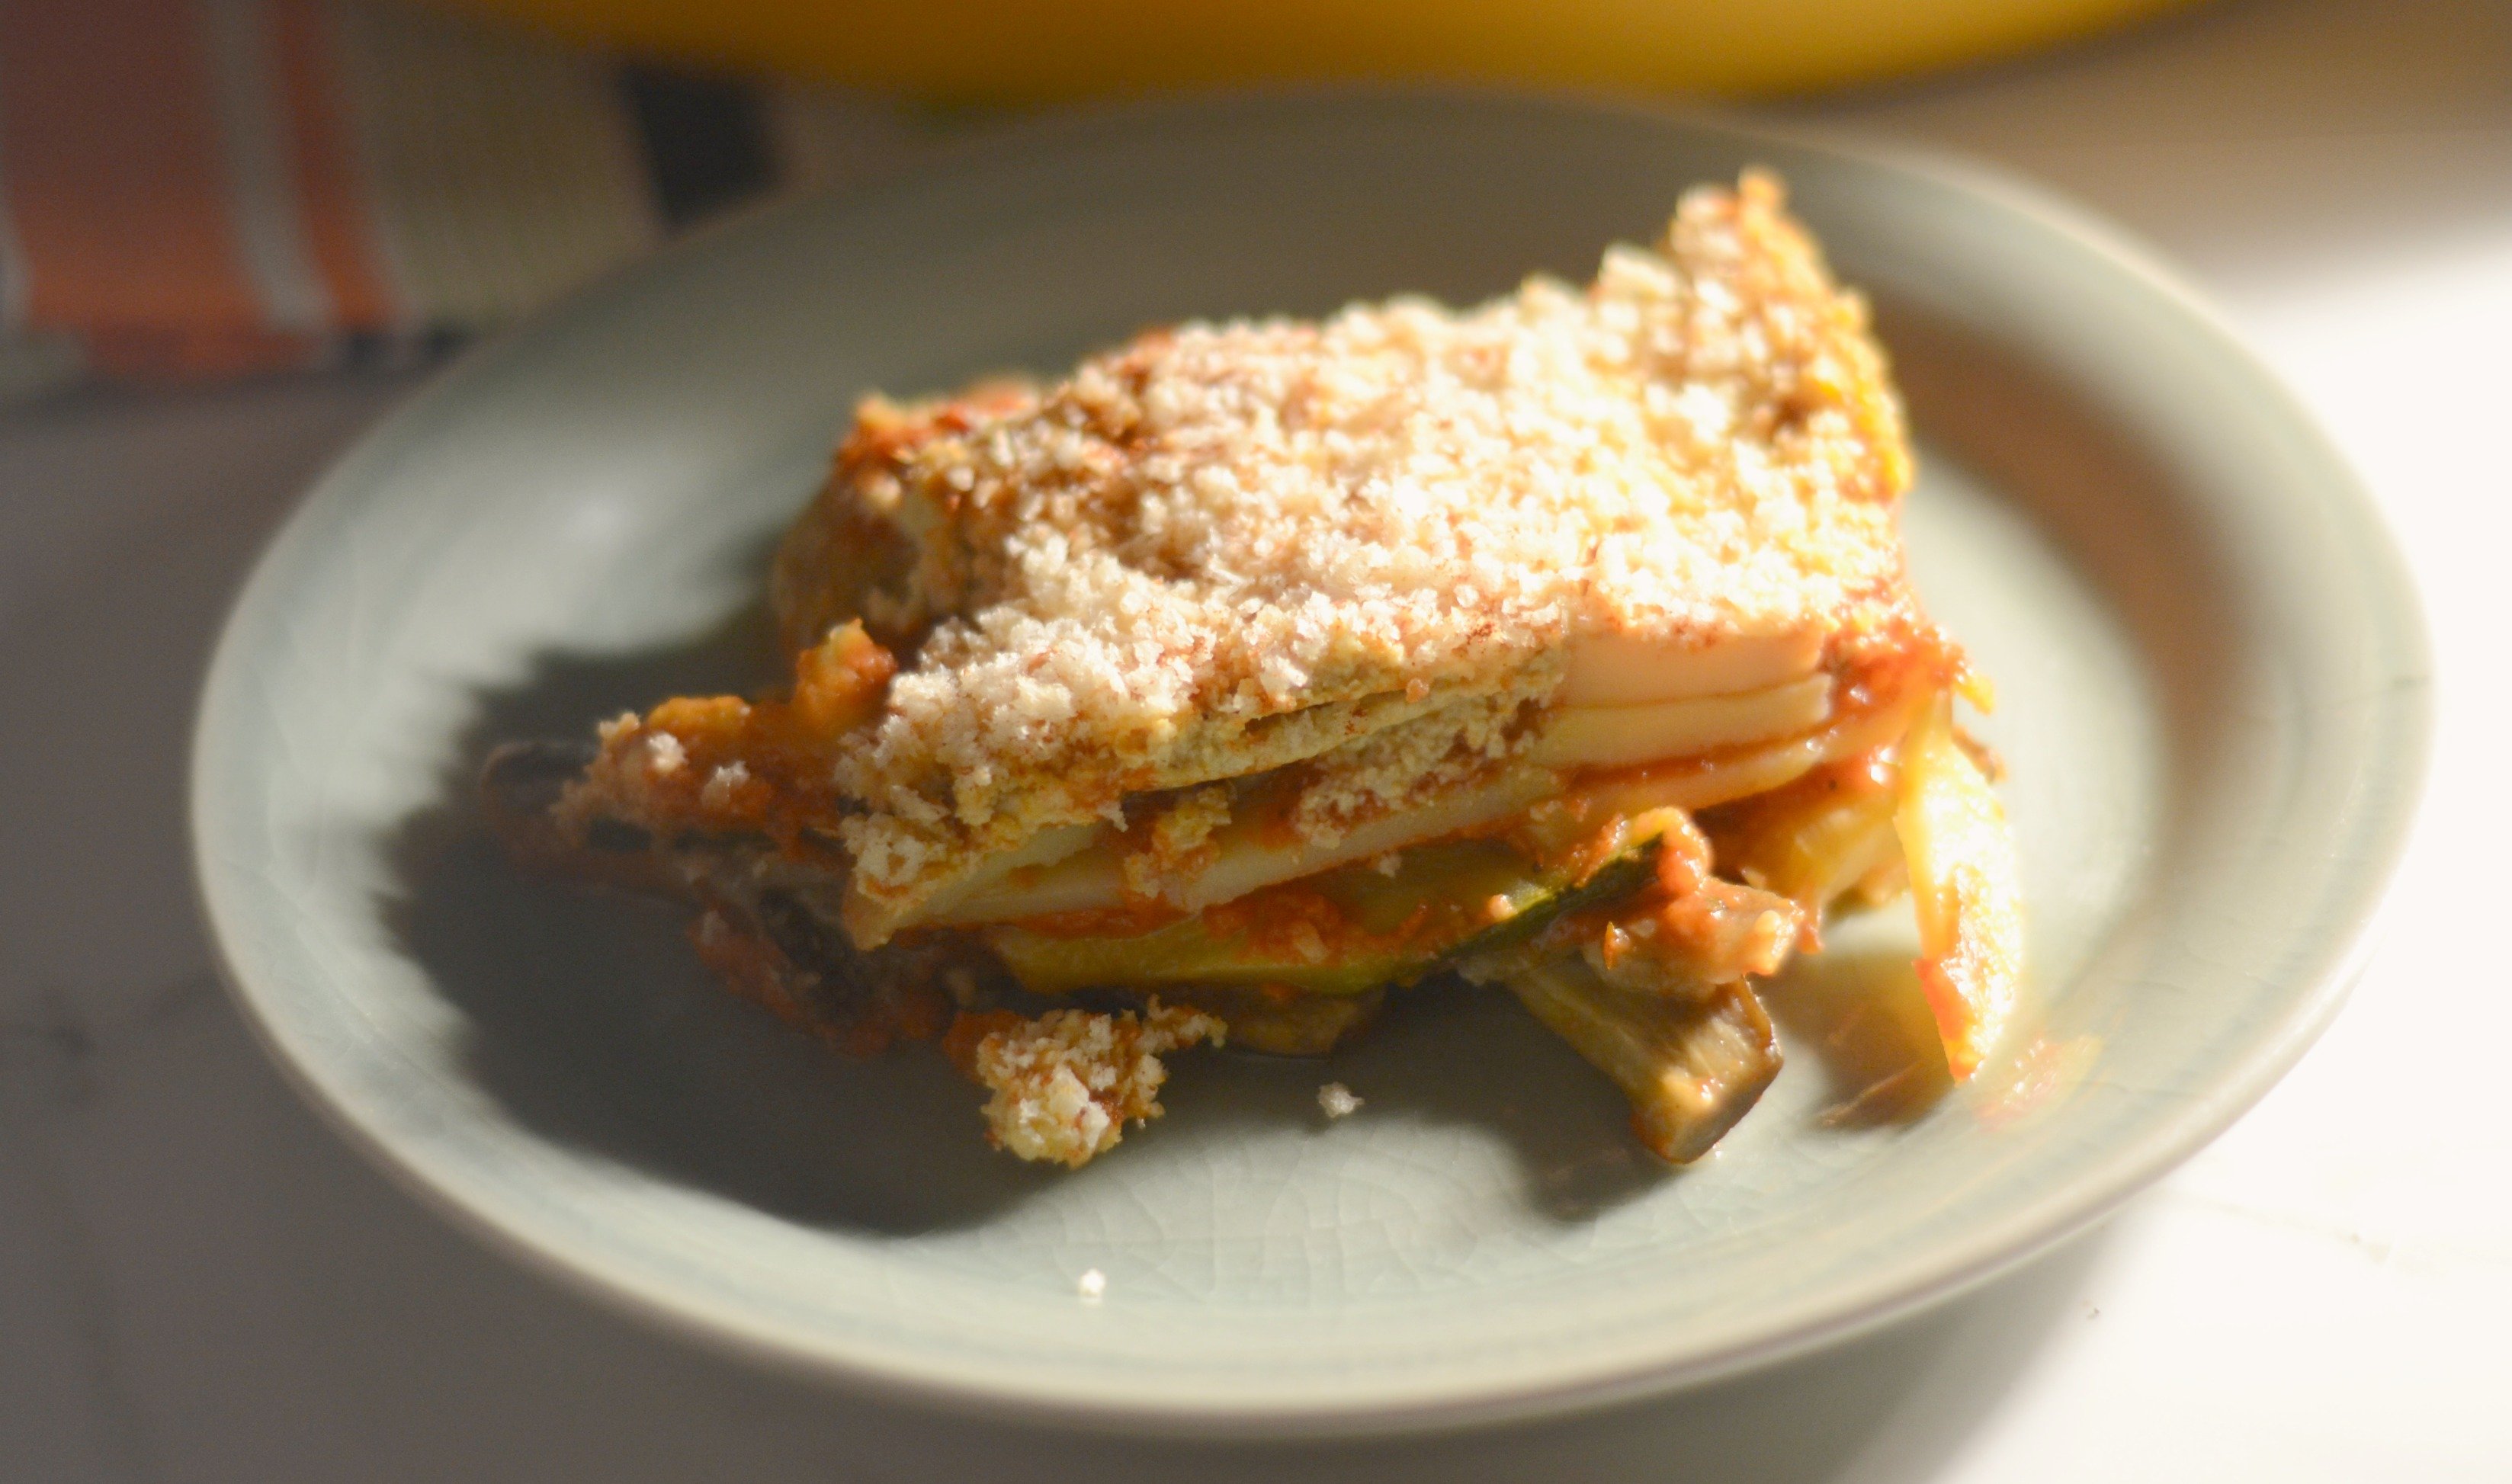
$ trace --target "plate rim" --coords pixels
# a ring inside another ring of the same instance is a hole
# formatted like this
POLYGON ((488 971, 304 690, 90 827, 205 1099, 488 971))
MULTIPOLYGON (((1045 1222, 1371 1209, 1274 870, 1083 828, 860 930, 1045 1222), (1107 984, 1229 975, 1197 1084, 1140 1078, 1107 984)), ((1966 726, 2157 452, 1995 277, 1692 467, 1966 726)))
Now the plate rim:
POLYGON ((420 433, 432 405, 510 353, 808 200, 748 207, 620 267, 462 353, 412 388, 325 469, 264 547, 222 621, 201 689, 191 735, 186 817, 194 892, 218 976, 258 1042, 297 1093, 397 1185, 491 1247, 618 1311, 781 1371, 915 1406, 1104 1432, 1195 1436, 1377 1436, 1562 1415, 1716 1382, 1852 1340, 1991 1280, 2097 1222, 2216 1138, 2289 1072, 2338 1012, 2378 939, 2378 920, 2418 812, 2433 743, 2433 659, 2421 598, 2381 508, 2308 410, 2205 295, 2128 232, 2049 190, 1974 160, 1706 109, 1559 91, 1427 85, 1281 87, 1094 105, 1015 120, 931 146, 909 166, 844 195, 844 215, 878 214, 889 199, 949 176, 1014 168, 1163 124, 1262 119, 1316 107, 1442 106, 1517 111, 1526 115, 1596 114, 1825 156, 1882 175, 1953 188, 2078 247, 2182 317, 2277 417, 2280 442, 2315 468, 2348 526, 2360 573, 2379 602, 2364 613, 2399 682, 2382 697, 2390 750, 2377 787, 2357 800, 2358 883, 2342 895, 2346 920, 2324 934, 2305 983, 2248 1050, 2141 1141, 2110 1151, 2065 1187, 1863 1283, 1864 1300, 1718 1349, 1539 1385, 1489 1386, 1450 1396, 1304 1406, 1150 1403, 1069 1388, 972 1382, 943 1365, 871 1356, 773 1325, 599 1254, 560 1250, 480 1203, 391 1137, 388 1127, 292 1040, 284 1016, 258 994, 238 950, 239 887, 216 861, 219 728, 253 663, 247 641, 284 598, 283 583, 320 548, 321 527, 351 495, 361 472, 420 433))

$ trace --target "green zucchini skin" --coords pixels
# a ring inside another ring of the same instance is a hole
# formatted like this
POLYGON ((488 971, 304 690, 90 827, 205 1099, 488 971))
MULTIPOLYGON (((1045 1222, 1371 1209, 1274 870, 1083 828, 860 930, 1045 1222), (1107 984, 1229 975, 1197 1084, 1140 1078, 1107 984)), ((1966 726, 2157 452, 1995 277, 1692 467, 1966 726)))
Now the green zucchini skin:
POLYGON ((1351 996, 1415 981, 1455 957, 1503 948, 1530 937, 1561 913, 1625 896, 1645 882, 1654 867, 1655 843, 1645 843, 1580 879, 1542 871, 1502 840, 1474 840, 1436 842, 1404 851, 1393 876, 1365 864, 1338 868, 1307 882, 1361 932, 1386 938, 1387 947, 1314 962, 1286 943, 1251 941, 1244 933, 1217 932, 1201 915, 1133 936, 1062 936, 1005 924, 985 929, 985 939, 1023 987, 1035 993, 1060 994, 1088 989, 1272 988, 1309 995, 1351 996), (1426 910, 1497 900, 1510 909, 1474 921, 1469 913, 1455 929, 1405 933, 1403 925, 1426 910))

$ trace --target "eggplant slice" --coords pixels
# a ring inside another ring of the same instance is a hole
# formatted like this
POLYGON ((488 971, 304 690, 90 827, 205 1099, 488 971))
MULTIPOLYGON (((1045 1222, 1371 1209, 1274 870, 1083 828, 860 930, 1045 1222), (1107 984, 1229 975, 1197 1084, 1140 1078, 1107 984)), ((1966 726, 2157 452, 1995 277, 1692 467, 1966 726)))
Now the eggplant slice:
POLYGON ((1630 1100, 1636 1135, 1655 1152, 1673 1163, 1688 1163, 1704 1155, 1753 1106, 1781 1070, 1782 1056, 1770 1019, 1756 996, 1742 982, 1704 987, 1700 995, 1686 997, 1633 993, 1609 986, 1578 957, 1564 957, 1530 965, 1512 965, 1500 980, 1529 1011, 1615 1082, 1630 1100))

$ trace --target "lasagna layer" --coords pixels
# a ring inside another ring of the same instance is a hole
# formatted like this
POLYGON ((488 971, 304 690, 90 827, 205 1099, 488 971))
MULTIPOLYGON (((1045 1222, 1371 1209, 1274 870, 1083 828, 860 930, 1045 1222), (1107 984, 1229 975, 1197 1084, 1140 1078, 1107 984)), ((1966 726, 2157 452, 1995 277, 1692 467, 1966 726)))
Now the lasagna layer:
POLYGON ((1614 248, 1584 290, 1543 278, 1462 312, 1403 298, 1326 318, 1195 324, 1146 334, 1049 386, 996 383, 918 406, 866 401, 824 489, 779 548, 769 593, 793 659, 793 684, 767 697, 686 696, 606 723, 593 750, 526 743, 499 750, 483 778, 493 821, 523 858, 693 901, 698 951, 737 990, 850 1050, 934 1035, 990 1092, 992 1137, 1022 1157, 1082 1163, 1158 1111, 1163 1055, 1203 1041, 1315 1054, 1366 1024, 1390 990, 1444 973, 1503 987, 1626 1090, 1647 1147, 1678 1162, 1706 1152, 1777 1075, 1781 1047, 1749 981, 1776 973, 1835 905, 1911 892, 1920 932, 1919 976, 1955 1078, 1980 1067, 2015 1015, 2023 956, 2020 876, 1986 756, 1953 725, 1953 695, 1986 698, 1907 588, 1895 514, 1910 473, 1900 414, 1859 299, 1837 289, 1766 176, 1690 193, 1653 249, 1614 248))

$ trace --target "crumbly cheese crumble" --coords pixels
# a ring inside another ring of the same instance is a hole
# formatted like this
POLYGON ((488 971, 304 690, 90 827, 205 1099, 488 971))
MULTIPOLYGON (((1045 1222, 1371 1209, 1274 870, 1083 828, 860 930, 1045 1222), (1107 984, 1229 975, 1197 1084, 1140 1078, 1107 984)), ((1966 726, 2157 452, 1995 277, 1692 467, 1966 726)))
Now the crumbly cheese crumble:
MULTIPOLYGON (((1129 793, 1189 786, 1312 757, 1468 696, 1550 688, 1566 643, 1590 633, 1684 643, 1831 627, 1901 582, 1894 506, 1909 473, 1900 416, 1859 298, 1836 289, 1769 177, 1748 174, 1739 189, 1690 192, 1656 251, 1615 247, 1586 291, 1545 278, 1464 312, 1411 297, 1350 308, 1318 324, 1281 319, 1181 325, 1084 363, 1067 381, 910 408, 868 403, 826 492, 780 553, 776 590, 785 612, 858 611, 905 659, 877 722, 846 744, 837 781, 863 808, 840 826, 867 910, 848 924, 874 940, 978 860, 1052 826, 1111 817, 1129 793), (894 552, 890 569, 867 570, 872 546, 894 552)), ((1424 741, 1413 756, 1447 761, 1453 748, 1424 741)))
POLYGON ((970 1070, 993 1094, 984 1111, 991 1137, 1000 1147, 1026 1160, 1051 1160, 1076 1168, 1119 1143, 1126 1122, 1141 1123, 1163 1113, 1156 1095, 1168 1074, 1159 1055, 1202 1042, 1221 1044, 1227 1036, 1224 1023, 1203 1012, 1166 1005, 1154 998, 1143 1012, 1100 1013, 1077 1009, 1052 1010, 1031 1021, 1008 1017, 1011 1023, 989 1032, 974 1046, 970 1070))

